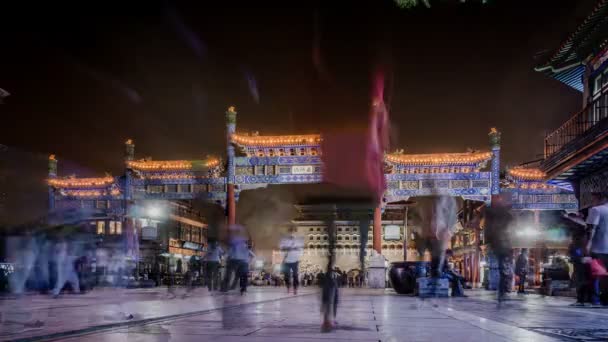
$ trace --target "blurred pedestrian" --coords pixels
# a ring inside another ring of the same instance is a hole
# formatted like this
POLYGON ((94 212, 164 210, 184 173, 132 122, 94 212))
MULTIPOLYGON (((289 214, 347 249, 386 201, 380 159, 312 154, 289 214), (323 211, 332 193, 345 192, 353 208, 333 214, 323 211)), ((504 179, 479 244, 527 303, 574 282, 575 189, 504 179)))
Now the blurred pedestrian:
POLYGON ((448 249, 445 253, 447 259, 443 271, 443 275, 447 277, 451 284, 452 288, 452 297, 467 297, 464 293, 464 289, 465 279, 456 269, 454 264, 452 261, 453 255, 453 251, 448 249))
POLYGON ((293 285, 293 293, 297 295, 297 291, 299 283, 299 274, 298 276, 299 261, 302 254, 303 242, 296 234, 296 227, 293 226, 288 228, 288 235, 282 238, 280 242, 280 250, 284 253, 283 264, 283 269, 285 281, 287 288, 287 293, 290 293, 290 286, 293 285), (293 282, 290 280, 293 279, 293 282))
POLYGON ((321 332, 329 332, 333 330, 337 324, 336 319, 339 300, 339 283, 341 277, 337 269, 330 269, 322 278, 323 285, 322 296, 322 306, 321 310, 323 314, 323 322, 321 328, 321 332))
POLYGON ((240 284, 240 292, 242 296, 245 293, 247 289, 249 266, 251 259, 255 258, 255 254, 248 248, 248 241, 244 227, 240 225, 233 225, 229 227, 229 257, 226 275, 224 279, 224 283, 222 289, 224 292, 236 286, 237 278, 240 284), (234 275, 234 281, 232 286, 230 286, 230 280, 234 275))
MULTIPOLYGON (((592 258, 600 262, 604 268, 608 267, 608 193, 602 192, 592 193, 593 207, 589 209, 587 220, 586 220, 590 238, 586 249, 590 251, 592 258)), ((592 305, 600 305, 601 286, 600 277, 595 277, 593 284, 593 292, 592 305)))
POLYGON ((574 268, 574 281, 576 289, 576 302, 571 305, 573 306, 582 306, 591 301, 590 277, 589 266, 585 261, 586 255, 586 235, 583 229, 575 229, 573 232, 572 241, 569 247, 569 256, 574 268))
POLYGON ((498 266, 498 298, 499 302, 503 301, 510 286, 512 271, 512 243, 509 229, 513 221, 513 217, 510 212, 511 200, 509 193, 492 196, 492 206, 484 209, 484 227, 485 231, 484 235, 492 254, 496 259, 498 266))
POLYGON ((34 269, 35 263, 38 256, 38 245, 32 231, 33 227, 19 227, 24 229, 19 235, 16 234, 8 237, 6 241, 6 245, 8 260, 14 264, 14 271, 9 278, 9 284, 11 291, 14 295, 21 296, 25 290, 26 283, 34 269))
POLYGON ((68 242, 65 238, 61 238, 55 245, 55 260, 57 273, 55 286, 53 290, 53 297, 57 298, 65 285, 70 283, 73 293, 80 293, 80 282, 75 268, 75 264, 77 257, 76 247, 74 242, 68 242))
POLYGON ((417 209, 420 219, 420 223, 422 230, 418 236, 416 245, 419 255, 422 257, 427 249, 431 252, 431 277, 435 278, 439 278, 443 272, 445 260, 445 254, 457 222, 457 206, 456 201, 453 196, 435 195, 430 196, 420 197, 416 198, 417 209))
POLYGON ((528 252, 527 248, 522 248, 520 253, 516 261, 515 269, 515 273, 518 277, 518 294, 525 294, 525 283, 528 272, 529 265, 528 252))
POLYGON ((176 272, 177 274, 178 268, 178 261, 180 260, 176 260, 174 256, 169 256, 168 261, 168 273, 167 275, 168 289, 167 293, 169 298, 175 298, 176 272))
POLYGON ((206 256, 205 254, 206 269, 205 273, 206 277, 206 282, 208 290, 211 292, 219 290, 219 270, 221 259, 224 253, 224 251, 216 240, 212 240, 209 242, 209 246, 206 256))

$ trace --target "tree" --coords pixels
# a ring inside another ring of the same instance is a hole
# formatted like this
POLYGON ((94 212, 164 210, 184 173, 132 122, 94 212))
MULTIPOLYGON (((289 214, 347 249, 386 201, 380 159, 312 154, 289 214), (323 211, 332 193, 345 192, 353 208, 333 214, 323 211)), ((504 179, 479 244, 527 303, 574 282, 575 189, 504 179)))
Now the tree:
MULTIPOLYGON (((404 9, 410 9, 415 7, 421 4, 428 8, 430 8, 431 7, 430 0, 394 0, 395 3, 399 8, 404 9)), ((479 1, 483 4, 487 3, 488 0, 477 0, 479 1)), ((457 0, 461 3, 465 3, 467 1, 465 0, 457 0)))

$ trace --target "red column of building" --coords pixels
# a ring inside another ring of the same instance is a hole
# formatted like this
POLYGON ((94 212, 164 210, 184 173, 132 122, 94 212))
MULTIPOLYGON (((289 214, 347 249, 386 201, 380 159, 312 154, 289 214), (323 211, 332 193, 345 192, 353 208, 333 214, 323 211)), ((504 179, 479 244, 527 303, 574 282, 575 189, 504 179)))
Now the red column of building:
POLYGON ((380 206, 377 206, 374 211, 373 222, 373 249, 380 254, 382 254, 382 214, 380 206))
POLYGON ((235 199, 234 184, 228 184, 227 186, 228 204, 227 202, 228 218, 228 223, 229 225, 237 223, 236 222, 236 204, 235 199))

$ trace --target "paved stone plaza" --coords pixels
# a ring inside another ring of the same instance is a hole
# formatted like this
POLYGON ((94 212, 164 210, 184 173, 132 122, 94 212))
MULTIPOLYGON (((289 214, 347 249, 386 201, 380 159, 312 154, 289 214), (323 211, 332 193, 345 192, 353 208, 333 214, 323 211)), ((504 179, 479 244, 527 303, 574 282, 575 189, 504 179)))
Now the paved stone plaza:
POLYGON ((421 300, 415 297, 399 296, 388 290, 342 289, 338 316, 338 329, 331 333, 320 333, 319 295, 315 288, 304 289, 298 296, 288 296, 282 288, 252 288, 246 296, 232 295, 209 296, 205 289, 199 289, 190 296, 183 299, 179 290, 176 298, 168 298, 164 289, 140 290, 99 290, 80 296, 66 296, 56 300, 41 296, 27 296, 18 300, 3 299, 1 340, 10 340, 119 341, 250 341, 316 341, 339 340, 368 341, 602 341, 608 340, 608 309, 574 308, 568 306, 572 301, 566 298, 548 298, 535 295, 515 296, 498 307, 491 292, 469 291, 470 298, 421 300), (31 323, 39 320, 45 323, 38 327, 31 323), (133 315, 133 319, 124 319, 127 313, 133 315))

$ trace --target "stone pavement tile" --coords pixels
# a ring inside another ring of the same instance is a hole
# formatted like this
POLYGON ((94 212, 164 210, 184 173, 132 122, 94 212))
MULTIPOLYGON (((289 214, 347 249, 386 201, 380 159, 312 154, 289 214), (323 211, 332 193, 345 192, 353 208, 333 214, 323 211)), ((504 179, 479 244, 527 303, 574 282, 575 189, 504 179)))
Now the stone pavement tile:
POLYGON ((213 326, 176 326, 164 324, 155 324, 151 325, 147 325, 131 327, 118 330, 121 332, 127 333, 148 334, 169 334, 174 336, 181 335, 246 335, 254 332, 260 329, 260 327, 240 327, 231 325, 229 326, 223 326, 220 324, 213 326))
MULTIPOLYGON (((47 306, 30 306, 29 301, 12 301, 10 307, 7 302, 2 308, 2 313, 20 314, 30 317, 19 321, 22 326, 33 318, 39 319, 45 323, 41 329, 29 330, 6 324, 0 325, 0 340, 9 340, 57 333, 69 330, 77 330, 105 324, 125 323, 123 311, 134 315, 134 321, 145 319, 153 319, 170 316, 243 304, 286 298, 286 294, 281 291, 266 288, 254 289, 245 296, 234 295, 218 296, 209 296, 204 289, 185 299, 178 298, 172 299, 159 299, 157 295, 148 293, 149 298, 144 295, 130 295, 134 292, 130 290, 117 291, 119 290, 92 292, 82 296, 68 296, 56 300, 40 299, 47 306), (77 297, 82 305, 66 305, 66 301, 72 303, 77 297), (91 298, 100 298, 100 304, 96 304, 91 298), (123 302, 116 302, 117 298, 123 302)), ((300 297, 290 296, 289 300, 301 301, 300 297)))
POLYGON ((381 331, 386 330, 393 330, 417 328, 425 329, 437 327, 444 328, 458 329, 462 329, 473 328, 470 324, 460 321, 453 319, 424 319, 417 318, 401 321, 396 321, 382 322, 378 324, 381 331))
POLYGON ((427 342, 432 341, 466 342, 501 342, 516 341, 503 337, 499 336, 488 331, 472 327, 468 329, 435 328, 405 330, 394 332, 381 332, 381 341, 386 342, 409 341, 423 341, 427 342))
MULTIPOLYGON (((268 342, 269 338, 265 336, 227 336, 225 337, 218 337, 213 339, 213 342, 268 342)), ((277 338, 277 342, 326 342, 332 339, 331 337, 327 338, 311 338, 289 337, 282 337, 278 339, 277 338)), ((357 340, 357 342, 378 342, 378 339, 369 339, 367 340, 357 340)))
POLYGON ((250 335, 253 336, 260 337, 265 336, 268 340, 273 339, 279 339, 279 340, 291 338, 325 339, 336 340, 372 340, 379 341, 379 334, 376 329, 352 327, 348 326, 338 325, 338 328, 330 333, 320 333, 320 324, 316 324, 314 325, 305 325, 276 328, 272 327, 261 329, 250 335))
MULTIPOLYGON (((124 342, 167 342, 171 341, 188 342, 217 341, 218 336, 211 336, 211 335, 202 337, 199 335, 182 335, 160 334, 143 334, 135 333, 113 332, 107 333, 90 335, 78 336, 72 338, 60 340, 66 342, 124 342)), ((226 335, 221 338, 227 337, 226 335)))
POLYGON ((545 342, 554 341, 556 340, 543 335, 520 328, 516 326, 499 322, 475 315, 467 312, 455 310, 449 307, 440 307, 436 309, 444 314, 477 327, 491 332, 495 334, 515 341, 532 340, 536 342, 545 342))

